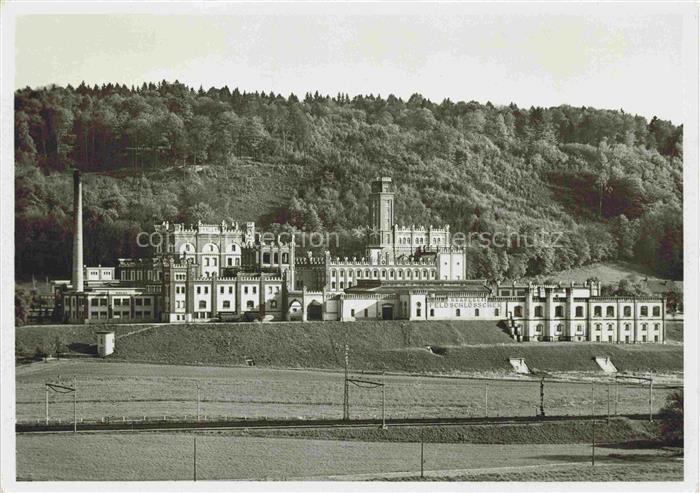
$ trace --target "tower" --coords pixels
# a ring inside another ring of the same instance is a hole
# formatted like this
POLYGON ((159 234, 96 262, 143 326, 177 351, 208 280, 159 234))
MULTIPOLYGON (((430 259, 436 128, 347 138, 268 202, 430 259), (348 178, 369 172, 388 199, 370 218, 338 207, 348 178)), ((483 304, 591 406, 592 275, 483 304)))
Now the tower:
POLYGON ((393 244, 393 238, 392 229, 394 225, 394 189, 391 177, 380 177, 371 183, 371 190, 369 207, 370 215, 370 227, 369 236, 367 244, 367 254, 372 260, 376 260, 378 255, 386 251, 391 251, 393 244))
POLYGON ((81 176, 79 170, 75 170, 73 175, 74 179, 74 227, 73 250, 72 289, 78 292, 84 291, 83 268, 83 256, 82 233, 82 193, 81 176))

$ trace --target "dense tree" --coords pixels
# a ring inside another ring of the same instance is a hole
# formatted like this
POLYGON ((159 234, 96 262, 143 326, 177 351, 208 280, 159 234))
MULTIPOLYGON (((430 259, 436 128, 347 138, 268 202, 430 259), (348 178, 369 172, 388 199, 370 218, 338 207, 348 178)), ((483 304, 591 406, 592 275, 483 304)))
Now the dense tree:
POLYGON ((15 93, 16 217, 16 269, 19 277, 36 274, 65 275, 70 271, 71 238, 71 187, 68 167, 96 173, 85 192, 86 261, 113 265, 118 257, 143 254, 135 245, 133 235, 159 221, 214 222, 237 216, 238 194, 251 189, 273 198, 274 210, 260 210, 257 219, 263 226, 273 223, 302 232, 336 231, 345 244, 331 247, 335 254, 358 254, 368 213, 369 179, 379 175, 394 176, 397 188, 395 217, 400 224, 448 224, 454 233, 517 234, 502 245, 485 248, 478 241, 470 244, 469 275, 495 279, 539 276, 600 260, 621 259, 639 262, 666 276, 681 280, 683 271, 682 176, 682 127, 659 119, 584 107, 524 108, 445 100, 437 104, 416 93, 406 101, 394 96, 339 94, 332 98, 310 91, 302 98, 219 88, 194 90, 180 83, 163 81, 130 88, 120 85, 26 88, 15 93), (262 184, 269 165, 285 175, 278 179, 294 183, 292 192, 280 197, 262 184), (542 230, 560 238, 555 246, 542 241, 542 230))

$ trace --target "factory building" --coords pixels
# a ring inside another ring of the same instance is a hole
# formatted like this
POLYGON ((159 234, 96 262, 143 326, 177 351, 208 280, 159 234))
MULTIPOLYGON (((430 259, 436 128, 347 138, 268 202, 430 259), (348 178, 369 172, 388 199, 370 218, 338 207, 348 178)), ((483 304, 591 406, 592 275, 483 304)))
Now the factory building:
POLYGON ((369 229, 363 258, 333 258, 328 251, 318 257, 309 253, 297 256, 293 234, 285 240, 257 231, 253 222, 185 225, 165 222, 155 226, 153 236, 157 239, 153 258, 120 259, 116 268, 82 266, 81 182, 79 172, 75 173, 75 229, 73 280, 56 284, 66 323, 166 322, 183 323, 223 320, 306 321, 340 320, 350 322, 358 320, 491 320, 518 341, 583 341, 625 343, 664 342, 665 299, 658 297, 601 297, 599 282, 538 285, 514 282, 501 284, 467 278, 466 249, 452 244, 450 227, 399 226, 394 219, 394 190, 391 178, 381 177, 371 183, 369 229))

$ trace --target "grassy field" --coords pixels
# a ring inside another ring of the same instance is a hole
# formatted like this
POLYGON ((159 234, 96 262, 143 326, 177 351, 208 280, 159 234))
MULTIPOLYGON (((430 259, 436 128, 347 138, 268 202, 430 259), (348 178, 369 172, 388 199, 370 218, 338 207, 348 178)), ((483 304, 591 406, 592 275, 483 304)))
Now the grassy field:
MULTIPOLYGON (((632 281, 639 281, 652 293, 658 295, 664 294, 668 291, 672 281, 656 277, 651 270, 637 264, 623 261, 606 261, 592 264, 547 275, 546 277, 563 283, 567 283, 573 281, 582 283, 591 278, 597 278, 604 284, 612 284, 617 285, 621 279, 626 279, 632 281)), ((675 284, 682 293, 683 287, 682 281, 676 281, 675 284)))
MULTIPOLYGON (((176 364, 229 366, 244 365, 247 358, 253 358, 257 366, 285 368, 296 367, 341 368, 343 360, 342 348, 347 341, 351 348, 351 357, 355 370, 400 371, 416 373, 481 373, 486 372, 511 373, 509 357, 524 357, 531 369, 548 372, 584 371, 599 372, 594 356, 609 356, 620 371, 682 372, 682 347, 677 344, 614 345, 595 343, 515 343, 493 322, 395 322, 328 322, 306 323, 154 325, 148 330, 125 336, 140 327, 114 326, 117 333, 116 351, 109 359, 125 361, 176 364), (428 346, 440 349, 439 354, 429 351, 428 346)), ((17 328, 16 337, 22 347, 32 350, 41 340, 59 335, 77 352, 91 352, 89 344, 94 344, 97 327, 83 326, 52 326, 47 328, 34 326, 17 328)), ((674 328, 673 335, 677 336, 681 332, 674 328)))
MULTIPOLYGON (((306 438, 374 442, 416 442, 422 439, 427 443, 521 444, 548 444, 591 443, 593 423, 589 421, 570 421, 521 424, 419 427, 407 426, 393 427, 383 430, 375 426, 347 428, 321 428, 315 429, 297 428, 262 430, 251 430, 244 433, 252 436, 306 438)), ((604 421, 596 423, 596 439, 598 443, 647 442, 651 443, 658 436, 660 424, 614 417, 608 424, 604 421)))
MULTIPOLYGON (((578 467, 564 467, 535 470, 531 469, 517 471, 489 472, 481 472, 475 471, 469 474, 441 475, 431 476, 428 480, 484 482, 504 481, 509 482, 580 482, 629 481, 637 482, 652 481, 683 481, 683 462, 674 460, 672 461, 636 464, 619 464, 606 462, 595 467, 586 466, 578 467)), ((419 481, 421 476, 409 476, 400 478, 405 481, 419 481)))
MULTIPOLYGON (((343 376, 341 372, 269 369, 256 367, 203 367, 191 366, 111 363, 100 360, 63 360, 18 367, 16 377, 17 420, 32 421, 44 418, 44 384, 48 381, 71 383, 74 377, 78 388, 78 416, 89 421, 105 417, 135 419, 163 417, 192 419, 196 412, 197 385, 200 386, 200 413, 209 417, 338 418, 342 416, 343 376)), ((539 381, 525 378, 517 380, 492 380, 400 375, 386 375, 386 416, 395 418, 440 416, 449 417, 484 416, 488 402, 488 416, 534 415, 540 400, 539 381)), ((548 415, 605 414, 609 399, 614 414, 615 387, 599 380, 593 395, 591 383, 549 382, 545 383, 545 409, 548 415)), ((351 417, 356 418, 379 418, 381 414, 381 391, 350 387, 351 417)), ((648 389, 637 385, 619 385, 619 413, 648 413, 648 389)), ((50 393, 50 415, 53 419, 72 420, 72 395, 50 393)), ((653 409, 658 410, 670 389, 658 386, 654 392, 653 409)), ((351 372, 357 376, 378 379, 382 376, 351 372)))
MULTIPOLYGON (((232 479, 320 479, 336 475, 351 476, 368 473, 417 472, 420 467, 420 445, 415 443, 357 442, 350 441, 248 437, 200 433, 197 438, 197 480, 232 479)), ((17 479, 22 480, 191 480, 193 476, 193 435, 189 433, 91 434, 67 434, 18 435, 17 440, 17 479)), ((552 464, 589 463, 591 446, 584 444, 567 444, 487 445, 454 443, 450 444, 426 444, 425 452, 425 470, 481 469, 502 466, 547 466, 552 464)), ((598 463, 618 463, 643 462, 647 464, 668 461, 668 455, 656 449, 602 448, 598 450, 598 463)))

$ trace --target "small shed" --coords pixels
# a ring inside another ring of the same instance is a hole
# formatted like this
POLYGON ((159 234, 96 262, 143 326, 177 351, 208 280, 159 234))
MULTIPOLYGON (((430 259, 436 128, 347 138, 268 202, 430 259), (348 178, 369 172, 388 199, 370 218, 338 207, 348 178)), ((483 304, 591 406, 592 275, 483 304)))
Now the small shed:
POLYGON ((112 331, 97 331, 97 352, 100 357, 106 357, 114 352, 115 342, 115 333, 112 331))

